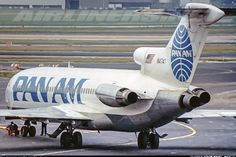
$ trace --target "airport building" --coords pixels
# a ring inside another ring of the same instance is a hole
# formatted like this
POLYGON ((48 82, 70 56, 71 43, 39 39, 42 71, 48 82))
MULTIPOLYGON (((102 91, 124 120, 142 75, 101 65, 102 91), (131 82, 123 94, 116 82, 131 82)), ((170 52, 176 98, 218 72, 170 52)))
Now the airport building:
POLYGON ((236 7, 236 2, 235 4, 233 0, 231 1, 217 0, 0 0, 0 8, 19 8, 21 9, 26 8, 34 8, 55 9, 76 9, 74 10, 83 9, 128 9, 149 8, 164 8, 162 9, 169 8, 167 9, 183 6, 187 3, 192 2, 211 3, 216 5, 217 6, 222 5, 228 7, 236 7))
POLYGON ((128 9, 149 8, 161 8, 178 7, 180 3, 181 0, 174 0, 174 4, 172 0, 0 0, 0 7, 3 8, 34 8, 55 9, 105 9, 128 9))
POLYGON ((3 8, 18 8, 22 9, 27 8, 58 8, 65 9, 65 0, 0 0, 0 7, 3 8))
MULTIPOLYGON (((0 7, 3 8, 3 7, 8 8, 44 8, 48 9, 49 8, 74 9, 134 9, 138 8, 143 7, 151 8, 152 5, 154 0, 0 0, 0 7)), ((164 0, 165 1, 170 1, 168 0, 164 0)), ((164 1, 162 0, 160 0, 160 1, 164 1)))

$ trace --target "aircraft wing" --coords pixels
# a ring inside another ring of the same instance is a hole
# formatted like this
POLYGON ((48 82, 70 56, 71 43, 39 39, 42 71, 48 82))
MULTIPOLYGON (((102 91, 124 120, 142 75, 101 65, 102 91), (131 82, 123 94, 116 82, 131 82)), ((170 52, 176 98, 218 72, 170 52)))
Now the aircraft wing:
POLYGON ((0 117, 4 117, 7 119, 26 119, 38 121, 48 120, 53 122, 57 122, 69 120, 92 120, 92 119, 86 116, 81 113, 74 110, 72 105, 58 105, 60 106, 45 107, 29 109, 10 110, 0 110, 0 117))
POLYGON ((193 110, 193 111, 186 113, 180 116, 179 118, 188 118, 186 119, 191 118, 189 119, 194 118, 202 118, 217 117, 232 117, 236 118, 236 110, 193 110))

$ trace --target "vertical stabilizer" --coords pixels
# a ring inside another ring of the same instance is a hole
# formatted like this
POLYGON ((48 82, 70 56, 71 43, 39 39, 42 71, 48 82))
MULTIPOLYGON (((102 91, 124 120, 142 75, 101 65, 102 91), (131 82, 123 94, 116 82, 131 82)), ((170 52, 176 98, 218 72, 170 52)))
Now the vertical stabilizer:
POLYGON ((174 87, 178 87, 187 88, 192 81, 201 54, 208 34, 208 26, 216 22, 224 16, 224 12, 217 8, 211 5, 198 3, 188 3, 183 10, 184 15, 183 16, 168 44, 165 49, 149 48, 141 48, 137 49, 134 55, 137 59, 138 52, 145 51, 144 60, 142 64, 142 72, 162 82, 174 87), (148 57, 152 57, 155 61, 147 63, 148 57))

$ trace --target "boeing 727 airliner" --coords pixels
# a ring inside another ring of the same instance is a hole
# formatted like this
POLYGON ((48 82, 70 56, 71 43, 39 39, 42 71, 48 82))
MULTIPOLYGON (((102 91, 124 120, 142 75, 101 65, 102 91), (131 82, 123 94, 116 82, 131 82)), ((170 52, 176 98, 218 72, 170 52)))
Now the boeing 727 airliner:
MULTIPOLYGON (((191 85, 204 44, 207 37, 208 27, 218 21, 224 16, 224 12, 217 8, 211 5, 198 3, 190 3, 185 6, 181 20, 176 29, 167 46, 162 48, 142 47, 135 50, 134 55, 134 61, 141 66, 141 70, 88 69, 76 68, 61 68, 43 67, 24 70, 12 77, 6 89, 6 101, 10 110, 0 110, 0 116, 13 119, 19 118, 28 122, 41 122, 46 121, 60 123, 60 125, 50 137, 56 137, 61 134, 60 143, 63 148, 82 148, 82 134, 74 129, 122 131, 125 132, 140 132, 138 136, 138 148, 143 149, 149 147, 156 150, 159 146, 159 138, 165 137, 156 133, 156 128, 164 125, 178 118, 205 117, 236 116, 236 112, 231 112, 215 110, 213 115, 209 110, 202 111, 192 110, 209 102, 211 98, 209 93, 202 88, 191 85)), ((28 125, 21 128, 22 136, 35 136, 36 131, 34 126, 28 125)))

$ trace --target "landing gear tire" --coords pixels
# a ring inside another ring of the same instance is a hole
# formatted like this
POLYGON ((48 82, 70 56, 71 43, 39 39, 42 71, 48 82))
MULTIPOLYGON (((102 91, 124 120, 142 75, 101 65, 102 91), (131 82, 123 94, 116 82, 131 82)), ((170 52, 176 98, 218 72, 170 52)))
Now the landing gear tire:
POLYGON ((72 141, 72 135, 68 132, 63 132, 61 136, 60 143, 61 143, 61 147, 67 149, 71 147, 72 141))
POLYGON ((82 147, 82 136, 80 132, 75 132, 72 137, 72 141, 74 145, 74 148, 79 149, 83 148, 82 147))
POLYGON ((159 138, 158 134, 154 134, 152 132, 149 136, 149 140, 151 149, 158 149, 159 147, 159 138))
POLYGON ((30 126, 29 131, 29 136, 31 137, 35 137, 36 133, 36 130, 34 126, 30 126))
POLYGON ((148 133, 146 132, 140 132, 138 136, 138 145, 139 149, 146 149, 148 144, 148 133))
POLYGON ((159 147, 159 136, 156 132, 154 133, 155 132, 150 132, 150 133, 146 131, 143 131, 139 133, 138 138, 138 145, 139 149, 146 149, 148 145, 149 146, 150 146, 151 149, 158 149, 159 147))
POLYGON ((21 128, 21 133, 22 137, 26 137, 29 131, 28 127, 24 126, 21 128))

